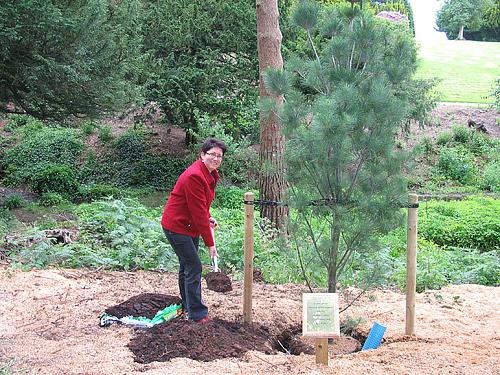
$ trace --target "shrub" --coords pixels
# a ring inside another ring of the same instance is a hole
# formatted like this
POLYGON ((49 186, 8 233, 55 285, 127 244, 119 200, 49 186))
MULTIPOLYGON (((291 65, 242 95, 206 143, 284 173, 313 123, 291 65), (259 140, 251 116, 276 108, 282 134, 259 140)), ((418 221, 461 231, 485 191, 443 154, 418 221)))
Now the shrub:
POLYGON ((463 145, 467 144, 471 136, 471 131, 466 126, 462 125, 453 125, 452 128, 453 140, 458 143, 465 144, 463 145))
POLYGON ((213 205, 219 208, 236 209, 243 210, 244 193, 247 191, 237 187, 232 186, 230 187, 218 187, 216 193, 213 205))
POLYGON ((420 146, 424 155, 429 156, 434 153, 434 146, 432 140, 432 138, 428 136, 424 136, 421 141, 420 144, 420 146))
POLYGON ((109 125, 104 125, 99 128, 98 135, 99 140, 103 143, 107 143, 111 141, 113 137, 112 132, 112 127, 109 125))
POLYGON ((453 139, 453 134, 450 132, 443 132, 439 134, 436 141, 438 145, 443 146, 444 146, 450 143, 453 139))
POLYGON ((28 115, 19 114, 9 115, 9 120, 5 126, 4 131, 8 132, 12 132, 20 128, 27 126, 32 126, 30 127, 36 126, 40 127, 44 125, 42 122, 28 115))
POLYGON ((30 184, 34 175, 45 168, 50 165, 65 165, 72 168, 76 165, 76 161, 83 148, 83 144, 73 129, 41 127, 41 128, 26 130, 22 135, 21 141, 6 151, 2 163, 5 173, 5 183, 15 185, 26 183, 30 184))
POLYGON ((15 193, 16 194, 12 194, 5 198, 4 202, 3 203, 3 207, 8 208, 6 209, 11 209, 23 207, 26 203, 25 199, 19 194, 15 193))
POLYGON ((129 129, 123 134, 117 137, 113 142, 113 146, 115 150, 115 153, 119 160, 137 160, 143 158, 148 146, 145 132, 139 129, 129 129))
POLYGON ((112 197, 117 198, 122 197, 122 190, 117 187, 111 185, 103 184, 92 184, 88 185, 84 185, 80 186, 79 192, 78 196, 80 201, 85 202, 91 202, 99 199, 112 197))
POLYGON ((498 239, 500 238, 500 200, 496 200, 488 197, 474 197, 461 201, 446 202, 442 201, 432 201, 421 204, 421 208, 419 211, 419 234, 424 238, 442 246, 451 246, 464 248, 477 249, 484 251, 482 252, 500 248, 500 243, 498 239))
POLYGON ((257 176, 258 172, 258 157, 257 153, 250 145, 248 138, 244 137, 236 139, 230 134, 225 133, 227 128, 235 127, 228 121, 222 122, 214 117, 212 117, 207 114, 197 116, 198 130, 195 132, 190 132, 199 144, 205 139, 209 137, 215 137, 224 141, 228 148, 223 161, 219 170, 222 177, 227 183, 240 185, 250 189, 256 187, 257 176))
POLYGON ((33 191, 39 194, 48 193, 57 193, 66 198, 74 198, 78 192, 79 184, 76 179, 75 172, 67 166, 63 165, 49 165, 33 177, 32 186, 33 191))
POLYGON ((43 206, 47 206, 47 207, 60 205, 66 203, 67 201, 61 194, 57 193, 43 193, 40 198, 39 203, 43 206))
POLYGON ((90 120, 85 120, 81 125, 81 130, 83 134, 87 136, 91 135, 98 126, 95 122, 90 120))
POLYGON ((483 172, 483 188, 489 191, 494 192, 500 192, 500 161, 495 161, 495 162, 488 164, 485 168, 483 172))
POLYGON ((467 147, 474 155, 488 157, 492 155, 498 155, 499 148, 498 147, 499 144, 497 140, 494 140, 483 134, 475 131, 470 131, 472 132, 469 138, 468 142, 467 147))
POLYGON ((474 162, 471 154, 463 147, 457 147, 453 148, 442 148, 439 153, 439 158, 436 166, 439 173, 452 180, 457 181, 463 184, 469 184, 474 183, 478 175, 478 170, 474 162))

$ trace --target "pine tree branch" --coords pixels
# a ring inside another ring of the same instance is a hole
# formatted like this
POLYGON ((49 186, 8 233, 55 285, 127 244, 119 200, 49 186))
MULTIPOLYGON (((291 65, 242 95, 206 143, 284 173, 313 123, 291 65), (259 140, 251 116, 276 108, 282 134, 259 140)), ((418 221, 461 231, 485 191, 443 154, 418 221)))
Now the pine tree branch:
POLYGON ((316 237, 315 237, 311 222, 306 218, 305 219, 309 233, 309 235, 311 238, 313 242, 313 245, 320 260, 324 267, 327 268, 328 265, 320 252, 316 237))
POLYGON ((354 56, 354 54, 356 43, 354 40, 353 44, 350 57, 349 62, 349 70, 352 70, 352 63, 354 56))
POLYGON ((294 236, 294 240, 296 247, 300 265, 303 277, 308 287, 310 292, 312 293, 313 291, 306 273, 305 271, 305 267, 304 267, 301 253, 296 236, 294 236))
POLYGON ((351 306, 364 294, 366 293, 367 289, 363 289, 349 304, 338 312, 341 313, 348 309, 351 306))
POLYGON ((309 42, 310 42, 312 48, 317 61, 321 66, 321 62, 315 46, 311 36, 311 34, 309 30, 307 32, 309 42))

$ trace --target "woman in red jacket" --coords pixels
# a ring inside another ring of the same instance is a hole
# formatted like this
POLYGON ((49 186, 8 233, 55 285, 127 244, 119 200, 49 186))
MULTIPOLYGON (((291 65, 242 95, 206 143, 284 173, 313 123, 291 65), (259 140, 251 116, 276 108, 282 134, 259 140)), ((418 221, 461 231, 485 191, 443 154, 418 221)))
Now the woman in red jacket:
POLYGON ((202 145, 200 158, 184 171, 178 179, 166 203, 161 222, 165 234, 179 260, 180 267, 179 272, 179 287, 183 306, 188 315, 189 319, 202 324, 209 321, 208 310, 201 297, 201 279, 202 267, 198 252, 200 235, 208 248, 212 259, 217 255, 212 230, 217 227, 217 222, 210 214, 209 209, 215 194, 215 186, 220 178, 217 169, 220 165, 227 148, 223 142, 213 138, 208 138, 202 145))

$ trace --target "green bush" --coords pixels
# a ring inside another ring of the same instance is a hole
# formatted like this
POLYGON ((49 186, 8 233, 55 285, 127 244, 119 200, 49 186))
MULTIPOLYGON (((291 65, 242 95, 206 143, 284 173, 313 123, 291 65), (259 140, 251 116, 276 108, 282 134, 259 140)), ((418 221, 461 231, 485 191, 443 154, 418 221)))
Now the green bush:
POLYGON ((472 184, 478 179, 478 169, 474 163, 474 160, 469 151, 462 146, 461 147, 445 148, 441 149, 439 153, 439 158, 436 167, 438 172, 447 178, 465 184, 472 184))
POLYGON ((218 187, 216 191, 216 195, 213 204, 213 206, 220 208, 233 209, 237 209, 242 210, 245 208, 243 203, 246 190, 233 186, 230 187, 218 187))
POLYGON ((56 206, 67 202, 67 201, 61 194, 57 193, 46 192, 48 193, 43 193, 40 198, 39 203, 43 206, 51 207, 52 206, 56 206))
POLYGON ((484 168, 483 175, 483 188, 489 191, 494 192, 500 192, 500 161, 496 161, 489 164, 484 168))
MULTIPOLYGON (((482 253, 478 250, 453 247, 441 247, 419 235, 418 239, 417 266, 417 291, 421 292, 426 289, 438 289, 448 284, 471 283, 496 286, 500 281, 499 275, 500 271, 500 256, 497 250, 482 253)), ((382 237, 381 241, 384 247, 382 254, 386 268, 382 276, 386 280, 380 285, 395 285, 403 289, 406 287, 406 229, 402 227, 382 237)), ((421 219, 422 213, 418 218, 421 219)), ((446 207, 445 211, 449 211, 446 207)))
POLYGON ((464 145, 468 143, 471 133, 470 129, 463 125, 453 125, 452 128, 453 140, 458 143, 464 144, 464 145))
POLYGON ((91 135, 98 126, 94 121, 91 120, 87 120, 83 122, 80 127, 83 134, 87 136, 91 135))
POLYGON ((39 127, 44 126, 42 122, 28 115, 19 114, 9 115, 9 120, 5 126, 4 131, 8 132, 12 132, 16 130, 26 126, 34 127, 39 127))
POLYGON ((500 248, 500 200, 496 200, 488 197, 472 197, 466 200, 449 202, 441 201, 430 201, 421 204, 419 211, 419 236, 431 241, 442 246, 451 246, 464 248, 477 249, 483 252, 500 248))
POLYGON ((143 158, 146 152, 148 147, 146 133, 140 129, 128 129, 126 132, 116 138, 113 142, 113 147, 118 160, 129 160, 134 161, 143 158))
POLYGON ((11 209, 23 207, 26 203, 25 199, 19 194, 15 193, 10 195, 4 199, 3 206, 4 207, 8 209, 11 209))
POLYGON ((81 185, 79 189, 78 195, 79 201, 84 202, 91 202, 99 199, 112 197, 117 198, 121 197, 123 194, 123 190, 111 185, 105 184, 90 184, 88 185, 81 185))
POLYGON ((111 141, 113 137, 112 131, 112 127, 109 125, 103 125, 105 126, 101 126, 98 131, 98 136, 99 140, 103 143, 107 143, 111 141))
POLYGON ((83 145, 74 129, 42 127, 28 130, 25 126, 23 129, 21 140, 16 145, 5 151, 4 157, 1 162, 5 172, 4 183, 13 185, 30 184, 33 177, 39 172, 52 165, 64 165, 72 168, 76 168, 77 159, 83 149, 83 145))
POLYGON ((258 155, 254 148, 250 146, 249 138, 245 137, 235 139, 232 135, 227 133, 226 129, 234 126, 228 121, 223 122, 214 117, 212 117, 207 114, 197 116, 198 129, 196 132, 190 131, 193 137, 198 143, 193 151, 194 153, 198 152, 199 146, 203 140, 209 137, 215 137, 222 140, 228 148, 223 161, 218 171, 226 183, 239 185, 249 189, 256 188, 256 184, 258 172, 258 155))
POLYGON ((168 190, 172 189, 178 177, 185 169, 190 162, 183 158, 179 158, 166 155, 157 155, 147 152, 134 158, 120 158, 118 153, 97 156, 95 153, 89 153, 86 159, 78 171, 78 180, 84 184, 111 184, 115 186, 126 187, 146 187, 164 190, 168 190))
POLYGON ((486 135, 472 130, 467 144, 467 148, 475 155, 490 158, 492 154, 497 156, 500 149, 498 140, 493 139, 486 135))
POLYGON ((79 186, 74 170, 67 166, 63 165, 49 165, 33 177, 32 186, 33 191, 39 194, 48 193, 58 193, 65 198, 70 199, 76 197, 76 193, 78 192, 79 186))
POLYGON ((452 142, 453 138, 453 133, 449 132, 443 132, 439 134, 436 141, 438 145, 443 146, 447 145, 452 142))
POLYGON ((421 140, 419 145, 424 155, 429 156, 433 154, 435 150, 434 147, 432 140, 432 138, 428 136, 424 136, 421 140))

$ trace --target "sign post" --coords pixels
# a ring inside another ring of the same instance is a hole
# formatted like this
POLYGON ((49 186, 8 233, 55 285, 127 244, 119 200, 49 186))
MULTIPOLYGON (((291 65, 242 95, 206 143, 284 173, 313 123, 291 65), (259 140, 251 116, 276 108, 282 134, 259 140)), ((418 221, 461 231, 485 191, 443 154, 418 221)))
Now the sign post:
POLYGON ((303 337, 315 337, 315 343, 316 363, 328 365, 328 338, 340 336, 339 308, 338 297, 338 293, 303 293, 303 337))

